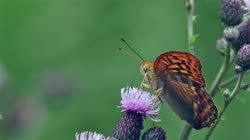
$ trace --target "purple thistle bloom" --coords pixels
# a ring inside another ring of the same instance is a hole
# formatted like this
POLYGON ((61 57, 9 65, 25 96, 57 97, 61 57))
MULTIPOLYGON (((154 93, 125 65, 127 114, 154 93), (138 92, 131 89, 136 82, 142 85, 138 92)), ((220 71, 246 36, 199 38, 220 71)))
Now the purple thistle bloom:
POLYGON ((149 92, 141 90, 137 88, 127 87, 126 89, 124 88, 121 89, 121 95, 122 99, 121 102, 121 106, 118 106, 122 108, 122 112, 129 111, 139 113, 148 117, 153 121, 161 121, 155 117, 159 112, 160 110, 160 101, 158 100, 156 95, 151 95, 149 92))
POLYGON ((245 6, 243 6, 243 9, 249 12, 250 12, 250 0, 243 0, 245 4, 245 6))
POLYGON ((151 118, 151 120, 155 121, 160 121, 155 116, 159 113, 160 109, 160 102, 157 97, 156 95, 152 95, 148 92, 141 90, 137 88, 128 87, 126 88, 121 89, 121 95, 122 99, 121 102, 121 106, 123 114, 115 129, 114 130, 113 137, 114 137, 120 140, 139 140, 140 136, 140 132, 143 127, 143 122, 146 116, 147 117, 151 118))
POLYGON ((105 138, 103 134, 99 134, 95 132, 92 132, 87 131, 83 132, 81 134, 77 133, 76 134, 76 140, 116 140, 113 138, 109 138, 111 137, 105 138))

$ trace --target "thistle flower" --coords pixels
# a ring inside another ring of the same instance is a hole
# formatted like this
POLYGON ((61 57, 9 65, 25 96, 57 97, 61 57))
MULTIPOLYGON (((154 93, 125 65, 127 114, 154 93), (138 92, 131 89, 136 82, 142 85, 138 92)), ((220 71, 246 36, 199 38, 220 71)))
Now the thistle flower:
POLYGON ((165 133, 163 129, 159 127, 154 127, 149 129, 143 134, 142 139, 143 140, 167 140, 166 134, 165 133))
POLYGON ((120 140, 138 140, 140 136, 140 131, 143 127, 142 124, 144 119, 147 117, 154 121, 159 121, 156 117, 160 110, 160 103, 156 96, 152 95, 148 92, 141 90, 137 88, 131 88, 127 87, 125 90, 125 88, 121 89, 121 96, 122 98, 120 107, 122 108, 123 115, 121 118, 114 131, 113 136, 114 137, 120 140))
POLYGON ((136 112, 140 114, 144 115, 148 117, 153 121, 161 121, 158 119, 154 117, 159 113, 160 109, 160 101, 158 100, 156 95, 151 95, 149 92, 141 90, 137 88, 128 88, 128 86, 125 90, 125 88, 121 89, 121 98, 122 96, 121 105, 123 106, 117 106, 122 108, 122 112, 130 111, 132 112, 136 112))
POLYGON ((82 132, 81 134, 76 133, 75 138, 76 136, 76 140, 115 140, 115 139, 110 137, 106 138, 105 138, 103 134, 99 134, 95 132, 94 132, 84 131, 86 132, 82 132))
POLYGON ((238 52, 236 58, 236 63, 240 66, 243 71, 248 70, 250 69, 250 44, 246 44, 248 45, 244 45, 238 52))
POLYGON ((234 26, 240 24, 243 18, 243 9, 241 4, 241 0, 222 0, 220 15, 220 17, 222 21, 225 25, 230 26, 234 26))

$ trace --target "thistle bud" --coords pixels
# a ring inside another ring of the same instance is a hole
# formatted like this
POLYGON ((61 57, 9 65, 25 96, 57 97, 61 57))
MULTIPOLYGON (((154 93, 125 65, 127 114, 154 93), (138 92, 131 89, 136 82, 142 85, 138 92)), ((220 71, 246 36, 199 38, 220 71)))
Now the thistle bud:
POLYGON ((217 51, 218 50, 220 54, 224 55, 225 54, 225 50, 227 43, 226 39, 223 37, 218 39, 217 38, 216 47, 217 51))
POLYGON ((248 44, 246 45, 244 45, 238 52, 236 58, 236 63, 241 67, 243 71, 248 70, 250 69, 250 45, 248 44))
POLYGON ((250 19, 240 24, 237 28, 239 32, 239 36, 237 40, 233 42, 232 43, 233 47, 236 52, 239 51, 239 50, 243 45, 248 44, 250 43, 250 19))
POLYGON ((249 88, 249 83, 243 83, 241 86, 242 89, 247 90, 245 89, 249 88))
POLYGON ((225 98, 228 98, 229 97, 231 92, 227 89, 225 90, 224 90, 223 94, 225 98))
POLYGON ((243 72, 243 70, 241 66, 237 65, 236 64, 235 69, 236 74, 239 74, 243 72))
POLYGON ((143 134, 142 139, 143 140, 167 140, 166 134, 165 133, 163 129, 159 127, 154 127, 149 129, 143 134))
POLYGON ((234 42, 238 39, 239 35, 239 33, 238 29, 237 29, 233 27, 228 27, 224 29, 224 35, 225 39, 229 42, 234 42))
POLYGON ((243 10, 241 2, 241 0, 222 0, 220 15, 220 17, 222 21, 225 25, 230 26, 234 26, 240 24, 243 18, 243 10))

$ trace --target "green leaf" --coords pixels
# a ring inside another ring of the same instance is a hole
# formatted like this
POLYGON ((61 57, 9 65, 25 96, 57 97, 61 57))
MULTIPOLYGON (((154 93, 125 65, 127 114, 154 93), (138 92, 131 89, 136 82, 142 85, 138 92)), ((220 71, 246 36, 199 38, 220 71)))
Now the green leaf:
POLYGON ((197 34, 193 35, 191 39, 189 41, 189 45, 194 45, 195 44, 197 39, 199 35, 200 34, 197 34))

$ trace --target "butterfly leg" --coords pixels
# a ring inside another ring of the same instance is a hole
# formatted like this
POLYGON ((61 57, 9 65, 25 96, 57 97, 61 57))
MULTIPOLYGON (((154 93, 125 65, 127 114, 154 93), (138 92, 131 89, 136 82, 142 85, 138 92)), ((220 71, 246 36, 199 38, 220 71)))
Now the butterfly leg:
POLYGON ((161 97, 159 96, 158 98, 161 103, 162 105, 163 103, 163 101, 161 97))
MULTIPOLYGON (((158 97, 154 99, 153 104, 156 102, 157 102, 158 99, 160 102, 160 107, 163 103, 163 101, 160 96, 162 94, 162 90, 164 89, 160 88, 156 90, 156 97, 158 97)), ((154 124, 156 124, 153 120, 153 127, 157 126, 154 124)))
MULTIPOLYGON (((156 91, 156 96, 160 101, 162 105, 163 101, 160 96, 162 92, 162 88, 161 90, 159 89, 157 89, 161 91, 156 91)), ((149 85, 142 82, 141 85, 140 90, 142 87, 142 86, 147 88, 151 88, 149 85)), ((154 101, 155 102, 157 99, 154 101)))
POLYGON ((145 83, 145 80, 147 76, 147 74, 145 74, 143 79, 140 85, 140 89, 142 89, 142 87, 149 88, 151 88, 149 84, 145 83))
POLYGON ((143 82, 141 82, 140 89, 143 87, 147 88, 151 88, 150 85, 147 84, 143 82))
POLYGON ((152 103, 154 104, 154 103, 158 101, 156 100, 159 100, 162 106, 163 102, 163 101, 160 96, 162 92, 162 88, 158 88, 160 89, 156 90, 156 97, 153 101, 152 103))
POLYGON ((163 88, 158 88, 156 91, 156 95, 161 102, 162 103, 163 103, 162 99, 160 97, 161 93, 162 95, 163 88))

